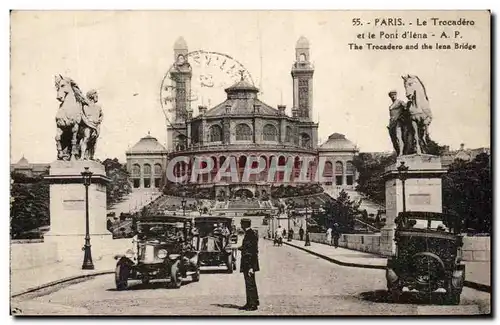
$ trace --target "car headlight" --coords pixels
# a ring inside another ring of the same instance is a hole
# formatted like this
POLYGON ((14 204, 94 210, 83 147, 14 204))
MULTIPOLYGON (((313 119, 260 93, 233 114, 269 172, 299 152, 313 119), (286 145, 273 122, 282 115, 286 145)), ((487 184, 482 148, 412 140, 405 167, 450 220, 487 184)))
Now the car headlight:
POLYGON ((161 250, 158 250, 157 255, 158 258, 163 259, 167 257, 168 255, 168 254, 167 250, 163 249, 159 249, 161 250))
POLYGON ((128 249, 125 254, 126 257, 130 259, 134 257, 135 254, 133 250, 132 249, 128 249))

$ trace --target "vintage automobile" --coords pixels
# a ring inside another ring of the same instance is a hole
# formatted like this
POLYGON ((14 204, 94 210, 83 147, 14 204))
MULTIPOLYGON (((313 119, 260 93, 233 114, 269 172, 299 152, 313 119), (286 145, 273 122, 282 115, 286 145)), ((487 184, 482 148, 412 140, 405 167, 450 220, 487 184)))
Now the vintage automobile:
POLYGON ((394 301, 398 301, 401 295, 404 286, 411 290, 417 289, 419 293, 428 294, 439 289, 446 289, 445 304, 459 304, 461 294, 465 279, 465 265, 461 263, 463 242, 460 234, 462 219, 456 216, 441 213, 417 212, 400 212, 395 221, 396 225, 395 236, 396 251, 394 256, 388 258, 386 271, 387 287, 394 301))
POLYGON ((116 289, 121 290, 127 289, 129 280, 141 280, 144 284, 153 279, 161 279, 168 280, 167 285, 173 288, 180 288, 182 284, 182 279, 190 275, 195 283, 200 277, 197 247, 198 237, 192 231, 192 218, 159 215, 142 217, 137 220, 137 234, 132 241, 132 248, 127 250, 125 254, 114 256, 117 261, 115 275, 116 289))
POLYGON ((218 266, 225 265, 227 272, 232 274, 236 267, 237 249, 236 245, 238 241, 238 235, 232 228, 233 219, 228 217, 216 216, 201 216, 195 218, 195 226, 199 233, 200 238, 199 247, 199 256, 200 266, 218 266))

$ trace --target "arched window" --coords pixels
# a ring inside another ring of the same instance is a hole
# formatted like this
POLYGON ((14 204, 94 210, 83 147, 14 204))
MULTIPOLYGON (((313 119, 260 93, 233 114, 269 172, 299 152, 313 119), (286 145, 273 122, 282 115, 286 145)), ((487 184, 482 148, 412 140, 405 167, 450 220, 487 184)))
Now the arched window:
POLYGON ((149 164, 144 164, 144 175, 151 175, 151 165, 149 164))
POLYGON ((209 141, 212 142, 218 142, 222 141, 222 128, 218 125, 212 125, 209 130, 209 141))
POLYGON ((154 166, 154 174, 157 175, 161 175, 162 171, 162 169, 161 164, 156 163, 154 166))
POLYGON ((252 130, 247 124, 238 124, 236 127, 236 140, 239 141, 248 141, 252 140, 253 135, 252 130))
POLYGON ((346 184, 349 185, 353 185, 354 183, 355 172, 355 168, 352 162, 353 161, 347 161, 346 164, 346 184))
POLYGON ((300 137, 300 146, 304 148, 310 148, 312 147, 311 142, 310 136, 306 133, 302 133, 300 137))
POLYGON ((132 173, 131 173, 133 177, 137 177, 140 176, 140 165, 138 164, 134 164, 132 167, 132 173))
POLYGON ((187 141, 187 140, 186 136, 181 134, 176 137, 176 149, 177 151, 184 150, 186 149, 187 141))
POLYGON ((263 133, 264 141, 277 141, 278 139, 278 133, 277 129, 274 125, 270 124, 266 124, 263 128, 263 133))
POLYGON ((151 175, 152 171, 151 166, 150 164, 144 164, 143 169, 143 180, 144 188, 150 188, 151 186, 151 175))
POLYGON ((299 61, 301 62, 305 62, 306 60, 306 55, 303 53, 302 52, 299 56, 299 61))
POLYGON ((290 143, 294 142, 293 141, 293 130, 290 126, 286 126, 285 138, 285 142, 290 143))
POLYGON ((341 161, 337 161, 335 164, 336 185, 343 185, 343 164, 341 161))

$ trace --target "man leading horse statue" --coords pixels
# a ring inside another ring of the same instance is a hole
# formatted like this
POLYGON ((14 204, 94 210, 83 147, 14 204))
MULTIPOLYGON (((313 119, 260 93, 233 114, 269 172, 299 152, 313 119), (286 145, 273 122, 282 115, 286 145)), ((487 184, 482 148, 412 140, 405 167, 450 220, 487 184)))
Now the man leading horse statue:
POLYGON ((398 156, 412 154, 423 154, 428 153, 430 140, 428 129, 432 119, 432 113, 430 109, 429 100, 424 85, 417 76, 412 75, 402 76, 408 102, 397 99, 397 95, 396 91, 390 91, 389 93, 392 103, 389 108, 390 114, 390 120, 388 128, 393 146, 398 156))
POLYGON ((100 132, 100 125, 103 118, 102 109, 98 101, 98 95, 96 91, 92 90, 84 97, 79 87, 74 80, 59 75, 55 77, 55 85, 57 92, 57 99, 60 103, 56 118, 57 133, 55 138, 57 149, 57 160, 93 160, 96 146, 96 142, 100 132))

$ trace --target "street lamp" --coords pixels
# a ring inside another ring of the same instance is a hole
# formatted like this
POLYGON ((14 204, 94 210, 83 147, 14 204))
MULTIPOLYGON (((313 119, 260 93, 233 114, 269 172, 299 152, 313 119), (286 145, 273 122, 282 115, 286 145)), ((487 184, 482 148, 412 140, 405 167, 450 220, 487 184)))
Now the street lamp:
POLYGON ((304 199, 305 209, 306 228, 305 241, 305 246, 309 246, 311 245, 310 242, 309 232, 308 225, 308 208, 309 202, 308 198, 306 198, 304 199))
POLYGON ((409 169, 409 166, 405 166, 405 162, 403 161, 401 161, 401 163, 399 167, 397 167, 399 179, 402 181, 402 186, 403 206, 403 212, 406 212, 406 203, 405 186, 405 182, 407 178, 407 174, 409 169))
POLYGON ((186 197, 185 193, 182 197, 181 205, 182 207, 182 215, 185 216, 186 216, 186 197))
POLYGON ((287 241, 289 242, 293 241, 292 240, 290 232, 291 228, 290 222, 291 216, 291 210, 289 210, 287 211, 288 219, 288 237, 287 241))
POLYGON ((89 171, 89 167, 85 167, 85 171, 81 173, 83 179, 83 183, 85 187, 85 200, 86 222, 86 226, 85 243, 83 248, 84 252, 84 258, 82 266, 82 269, 87 270, 93 270, 94 266, 92 260, 90 240, 89 229, 89 218, 88 189, 91 183, 91 178, 93 173, 89 171))

